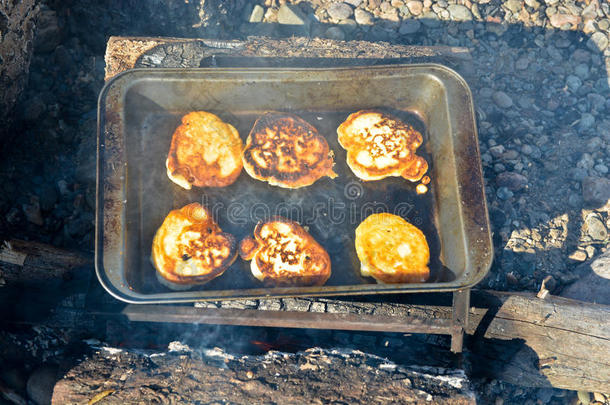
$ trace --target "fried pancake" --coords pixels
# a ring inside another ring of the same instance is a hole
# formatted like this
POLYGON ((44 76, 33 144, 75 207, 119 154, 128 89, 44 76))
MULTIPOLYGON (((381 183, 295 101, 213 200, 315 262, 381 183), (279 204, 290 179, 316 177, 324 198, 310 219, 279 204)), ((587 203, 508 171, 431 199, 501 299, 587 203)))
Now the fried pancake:
POLYGON ((269 112, 257 119, 247 139, 243 155, 243 164, 246 171, 253 178, 284 188, 298 188, 310 185, 323 176, 337 177, 332 168, 334 164, 332 153, 325 138, 311 125, 299 117, 288 113, 269 112))
POLYGON ((192 203, 169 213, 154 237, 152 249, 152 261, 157 271, 158 279, 165 285, 174 289, 195 284, 203 284, 222 274, 235 260, 237 256, 237 244, 233 235, 223 232, 207 210, 198 203, 192 203))
POLYGON ((398 216, 388 213, 371 214, 355 230, 356 238, 355 243, 357 255, 361 263, 361 274, 366 277, 372 277, 381 283, 404 283, 425 282, 429 277, 428 261, 430 256, 428 244, 424 235, 419 229, 398 216))
POLYGON ((316 240, 297 223, 282 217, 276 216, 265 222, 259 222, 255 228, 253 237, 247 237, 240 243, 239 254, 245 260, 251 260, 251 271, 254 276, 268 286, 321 286, 327 281, 331 274, 331 263, 328 253, 316 240))
POLYGON ((390 115, 376 111, 370 111, 362 110, 350 115, 337 129, 339 143, 347 152, 347 163, 355 175, 364 181, 379 180, 389 176, 400 176, 411 181, 419 181, 428 169, 428 164, 424 158, 415 154, 416 150, 423 142, 423 136, 411 126, 390 115))
POLYGON ((167 175, 173 182, 188 190, 193 186, 200 187, 222 187, 232 184, 240 174, 242 167, 241 155, 243 148, 243 143, 236 129, 213 114, 202 111, 188 113, 182 117, 182 124, 174 131, 166 163, 167 175))

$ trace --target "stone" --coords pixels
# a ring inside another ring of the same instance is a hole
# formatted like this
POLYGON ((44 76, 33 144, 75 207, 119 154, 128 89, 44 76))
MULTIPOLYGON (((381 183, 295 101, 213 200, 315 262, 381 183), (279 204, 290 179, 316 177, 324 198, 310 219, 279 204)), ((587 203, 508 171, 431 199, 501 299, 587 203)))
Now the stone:
POLYGON ((335 40, 345 40, 345 34, 343 30, 339 27, 335 26, 328 28, 325 33, 326 38, 327 38, 335 40))
POLYGON ((602 175, 606 175, 607 174, 609 170, 607 166, 603 164, 598 164, 594 166, 594 168, 597 172, 598 173, 602 175))
POLYGON ((54 386, 57 380, 57 367, 50 365, 42 365, 31 374, 27 382, 27 393, 30 399, 34 401, 38 405, 50 405, 54 386))
POLYGON ((348 35, 354 32, 358 27, 358 25, 354 19, 347 19, 339 22, 339 24, 341 28, 346 35, 348 35))
POLYGON ((608 231, 605 225, 599 216, 593 214, 589 214, 586 218, 584 222, 584 227, 588 236, 590 236, 592 240, 597 241, 605 241, 608 236, 608 231))
POLYGON ((574 68, 574 72, 580 79, 585 80, 589 77, 589 67, 587 64, 581 63, 574 68))
POLYGON ((496 185, 499 187, 505 187, 512 191, 518 191, 526 187, 528 181, 527 177, 515 172, 504 172, 499 174, 496 178, 496 185))
POLYGON ((399 34, 404 35, 414 34, 415 33, 419 31, 421 27, 421 23, 417 20, 412 19, 407 19, 409 20, 404 20, 399 29, 399 34))
POLYGON ((285 3, 279 9, 277 17, 280 24, 289 25, 305 25, 307 21, 306 17, 299 7, 285 3))
POLYGON ((421 1, 417 0, 411 0, 406 3, 406 5, 408 9, 411 14, 416 16, 421 14, 423 11, 423 4, 421 1))
POLYGON ((354 13, 354 17, 356 22, 360 25, 370 25, 372 24, 374 19, 372 14, 369 12, 365 10, 360 9, 356 9, 354 13))
POLYGON ((566 84, 569 90, 573 93, 575 93, 582 85, 582 80, 578 77, 574 75, 568 75, 566 79, 566 84))
POLYGON ((595 118, 592 114, 588 113, 584 113, 583 115, 582 113, 580 120, 578 124, 578 128, 583 131, 587 130, 591 128, 595 125, 595 118))
POLYGON ((513 105, 513 102, 511 98, 505 92, 501 91, 498 91, 493 94, 492 98, 496 105, 499 107, 504 109, 509 108, 513 105))
POLYGON ((258 23, 262 22, 264 17, 265 11, 259 4, 255 5, 250 14, 248 21, 250 23, 258 23))
POLYGON ((525 70, 529 66, 529 62, 528 58, 524 57, 520 57, 515 63, 515 68, 519 70, 525 70))
POLYGON ((525 4, 535 10, 536 10, 540 7, 540 3, 536 0, 525 0, 525 4))
POLYGON ((580 279, 563 290, 560 296, 564 297, 589 302, 606 305, 610 305, 610 248, 589 262, 581 264, 575 269, 575 273, 582 275, 580 279))
POLYGON ((511 198, 514 195, 512 191, 511 191, 506 187, 499 187, 496 193, 497 197, 503 200, 507 200, 511 198))
POLYGON ((450 14, 452 20, 457 21, 467 21, 472 20, 472 14, 470 10, 465 6, 457 4, 450 4, 447 8, 450 14))
POLYGON ((434 12, 430 11, 423 13, 421 20, 420 20, 423 25, 430 28, 437 28, 441 26, 441 22, 438 18, 438 17, 434 12))
POLYGON ((593 205, 597 207, 606 205, 610 199, 610 179, 602 177, 586 177, 582 182, 582 188, 583 198, 586 203, 593 205))
POLYGON ((504 6, 512 12, 516 14, 517 13, 521 10, 523 6, 523 2, 520 0, 509 0, 504 3, 504 6))
POLYGON ((583 262, 587 259, 587 255, 585 251, 581 250, 576 250, 576 251, 572 253, 569 257, 571 260, 579 262, 583 262))
POLYGON ((552 26, 556 28, 565 28, 563 27, 571 28, 576 26, 580 23, 581 19, 579 16, 571 15, 572 14, 555 13, 549 17, 549 21, 552 26))
POLYGON ((360 6, 362 4, 363 0, 345 0, 345 3, 349 4, 354 7, 356 8, 360 6))
POLYGON ((587 46, 591 51, 596 52, 603 52, 608 46, 609 42, 607 34, 602 32, 594 32, 591 36, 587 42, 587 46))
POLYGON ((330 17, 336 20, 341 20, 346 19, 352 16, 353 12, 352 8, 348 4, 341 2, 333 3, 326 9, 330 17))

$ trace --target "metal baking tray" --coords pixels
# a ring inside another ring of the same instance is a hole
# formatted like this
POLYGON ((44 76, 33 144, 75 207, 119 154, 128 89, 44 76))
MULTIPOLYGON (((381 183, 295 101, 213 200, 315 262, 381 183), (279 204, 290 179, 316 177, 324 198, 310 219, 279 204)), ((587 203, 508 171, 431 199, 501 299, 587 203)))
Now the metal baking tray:
POLYGON ((473 286, 485 276, 491 265, 492 249, 471 92, 466 83, 457 73, 442 65, 422 64, 318 69, 294 68, 135 69, 122 73, 107 83, 100 94, 98 116, 97 212, 96 223, 96 269, 99 280, 109 293, 121 300, 134 303, 164 303, 222 299, 453 291, 473 286), (251 234, 257 221, 275 213, 298 220, 330 254, 333 274, 323 287, 264 288, 250 273, 249 264, 239 258, 223 275, 204 285, 178 292, 166 288, 157 281, 150 257, 154 233, 170 210, 192 202, 199 202, 210 208, 222 229, 235 235, 238 240, 251 234), (295 190, 281 189, 253 179, 243 172, 235 183, 227 187, 184 190, 169 180, 165 172, 165 161, 171 137, 183 114, 196 110, 211 111, 236 127, 244 140, 258 115, 271 110, 293 112, 314 125, 326 138, 335 155, 337 179, 323 178, 311 186, 295 190), (418 151, 428 159, 431 180, 428 193, 417 196, 414 184, 398 177, 364 183, 352 174, 345 161, 345 152, 337 143, 336 127, 351 113, 362 109, 377 109, 391 113, 412 124, 424 134, 424 143, 418 151), (354 241, 354 229, 369 214, 380 211, 393 212, 419 227, 427 237, 431 252, 431 277, 427 283, 385 285, 360 276, 354 241))

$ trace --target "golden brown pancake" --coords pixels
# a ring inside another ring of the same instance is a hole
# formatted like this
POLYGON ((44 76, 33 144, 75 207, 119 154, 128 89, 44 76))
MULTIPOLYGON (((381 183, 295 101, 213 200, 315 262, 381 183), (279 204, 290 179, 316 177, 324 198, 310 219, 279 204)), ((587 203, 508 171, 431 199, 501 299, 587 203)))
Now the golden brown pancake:
POLYGON ((240 243, 239 254, 245 260, 251 260, 251 271, 254 276, 268 286, 321 286, 327 281, 331 274, 331 262, 328 254, 324 248, 314 240, 314 238, 297 223, 282 217, 276 216, 265 222, 258 223, 254 231, 254 237, 247 237, 240 243))
POLYGON ((233 235, 223 232, 207 210, 198 203, 192 203, 169 213, 156 233, 153 241, 152 252, 152 260, 157 272, 158 278, 162 283, 171 288, 205 283, 222 274, 235 260, 237 256, 237 244, 233 235))
POLYGON ((174 131, 166 163, 167 175, 175 183, 186 189, 191 189, 192 186, 201 187, 222 187, 232 184, 240 174, 242 167, 241 155, 243 148, 243 143, 236 129, 231 125, 222 121, 219 117, 208 112, 198 111, 189 113, 182 117, 182 124, 174 131))
POLYGON ((361 110, 350 115, 337 129, 339 143, 347 150, 347 163, 355 175, 364 181, 379 180, 389 176, 400 176, 411 181, 419 181, 428 169, 428 164, 424 158, 415 154, 416 150, 423 142, 423 136, 411 126, 390 115, 376 111, 361 110))
POLYGON ((337 177, 333 170, 333 154, 330 150, 326 139, 311 125, 298 116, 286 113, 276 112, 269 112, 257 119, 247 139, 243 155, 243 164, 246 171, 253 178, 284 188, 298 188, 310 185, 323 176, 337 177))
POLYGON ((429 277, 429 271, 428 264, 430 255, 428 245, 425 236, 419 229, 398 216, 388 213, 371 214, 355 230, 356 238, 355 243, 357 255, 361 263, 361 274, 366 277, 372 277, 381 283, 405 283, 426 282, 429 277))

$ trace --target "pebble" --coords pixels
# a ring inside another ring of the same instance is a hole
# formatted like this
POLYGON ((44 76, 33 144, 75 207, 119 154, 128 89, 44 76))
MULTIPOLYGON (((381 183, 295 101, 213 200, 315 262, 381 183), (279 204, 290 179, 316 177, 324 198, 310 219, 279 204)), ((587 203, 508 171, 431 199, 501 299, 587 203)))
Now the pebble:
POLYGON ((372 24, 374 19, 373 15, 369 12, 365 10, 360 9, 356 9, 354 13, 354 17, 356 22, 360 25, 370 25, 372 24))
POLYGON ((585 113, 581 115, 580 121, 577 127, 581 130, 587 130, 591 128, 595 125, 595 118, 592 114, 588 113, 585 113))
POLYGON ((515 172, 504 172, 499 174, 496 178, 496 183, 498 187, 505 187, 512 191, 518 191, 522 189, 527 185, 528 181, 527 177, 515 172))
POLYGON ((521 0, 509 0, 503 5, 513 13, 517 13, 522 9, 523 5, 523 4, 521 0))
POLYGON ((602 221, 596 214, 591 214, 586 217, 584 225, 586 229, 587 234, 595 241, 604 241, 608 236, 608 231, 606 227, 602 221))
POLYGON ((512 107, 513 103, 513 102, 510 96, 508 96, 505 92, 501 91, 497 91, 492 96, 493 100, 498 107, 505 109, 512 107))
POLYGON ((603 164, 598 164, 594 166, 594 168, 598 173, 602 175, 606 175, 607 174, 609 170, 607 166, 603 164))
MULTIPOLYGON (((590 262, 581 264, 573 271, 584 276, 563 290, 561 296, 569 298, 606 305, 610 304, 610 294, 607 293, 610 291, 610 248, 590 262)), ((590 248, 596 249, 592 246, 586 246, 590 248)))
POLYGON ((287 4, 283 4, 279 9, 277 16, 279 24, 290 25, 305 25, 307 20, 306 21, 306 17, 300 9, 300 8, 294 5, 287 4))
POLYGON ((325 33, 325 36, 330 39, 337 40, 344 40, 345 38, 345 34, 343 30, 339 27, 335 26, 328 28, 325 33))
POLYGON ((580 79, 585 80, 589 77, 589 67, 587 64, 581 63, 582 64, 578 64, 574 69, 574 72, 580 79))
POLYGON ((575 93, 582 85, 582 80, 578 77, 574 75, 569 75, 566 79, 566 84, 569 90, 573 93, 575 93))
POLYGON ((249 17, 248 20, 249 23, 258 23, 262 22, 264 17, 265 11, 259 4, 255 5, 251 12, 249 17))
POLYGON ((555 13, 549 17, 549 21, 552 26, 556 28, 560 28, 569 29, 579 24, 581 20, 581 17, 569 14, 559 13, 555 13))
POLYGON ((413 34, 419 31, 421 27, 421 23, 417 20, 413 19, 404 20, 399 29, 399 33, 402 35, 406 35, 413 34))
POLYGON ((466 6, 457 4, 452 4, 447 7, 447 9, 453 21, 465 21, 472 20, 472 14, 470 10, 466 6))
POLYGON ((539 6, 540 8, 540 3, 536 0, 525 0, 525 4, 529 7, 530 7, 535 10, 538 10, 539 6))
POLYGON ((431 11, 426 11, 422 16, 421 20, 420 20, 423 25, 430 28, 436 28, 440 27, 442 23, 441 22, 438 18, 438 17, 435 13, 431 11))
POLYGON ((603 109, 605 105, 606 101, 606 98, 596 93, 590 93, 586 95, 589 102, 592 110, 596 110, 598 111, 603 109))
POLYGON ((602 142, 601 138, 596 136, 587 141, 586 146, 587 151, 591 153, 598 151, 601 147, 602 146, 602 142))
POLYGON ((594 32, 591 36, 587 42, 587 47, 592 51, 596 53, 604 51, 608 46, 609 42, 607 34, 602 32, 594 32))
POLYGON ((352 16, 353 12, 352 8, 348 4, 341 2, 333 3, 326 9, 331 18, 337 20, 341 20, 346 19, 352 16))
POLYGON ((360 6, 363 2, 363 0, 345 0, 345 3, 349 4, 354 7, 356 8, 360 6))
POLYGON ((423 4, 421 1, 415 0, 411 0, 406 3, 406 5, 408 9, 411 14, 416 16, 420 15, 423 11, 423 4))
POLYGON ((515 64, 515 68, 519 70, 526 70, 529 65, 529 61, 526 57, 522 57, 518 59, 515 64))
POLYGON ((514 195, 512 191, 511 191, 506 187, 499 187, 496 193, 497 197, 503 200, 507 200, 511 198, 514 195))
POLYGON ((586 177, 582 182, 582 192, 584 201, 595 206, 601 206, 607 204, 610 199, 610 179, 603 177, 586 177))
POLYGON ((569 259, 580 262, 584 262, 587 258, 587 254, 585 251, 581 250, 577 250, 570 255, 569 254, 569 259))

